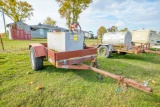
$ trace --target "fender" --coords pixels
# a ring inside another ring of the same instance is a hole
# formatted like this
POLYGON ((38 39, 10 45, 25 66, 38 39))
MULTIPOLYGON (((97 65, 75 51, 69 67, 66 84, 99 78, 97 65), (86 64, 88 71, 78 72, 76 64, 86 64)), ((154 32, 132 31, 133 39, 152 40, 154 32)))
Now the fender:
POLYGON ((95 48, 99 48, 101 46, 107 46, 109 50, 110 51, 114 51, 114 49, 112 45, 108 44, 100 44, 95 48))
POLYGON ((47 51, 44 45, 39 43, 35 43, 33 44, 29 44, 29 49, 32 47, 34 49, 35 57, 46 57, 47 55, 47 51))

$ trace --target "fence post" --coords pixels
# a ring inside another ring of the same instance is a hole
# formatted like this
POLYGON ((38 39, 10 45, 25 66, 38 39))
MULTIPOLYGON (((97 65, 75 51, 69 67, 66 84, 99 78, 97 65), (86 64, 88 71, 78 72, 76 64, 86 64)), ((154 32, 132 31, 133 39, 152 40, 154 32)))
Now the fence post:
POLYGON ((4 49, 4 47, 1 35, 0 33, 0 39, 2 47, 3 51, 4 49))

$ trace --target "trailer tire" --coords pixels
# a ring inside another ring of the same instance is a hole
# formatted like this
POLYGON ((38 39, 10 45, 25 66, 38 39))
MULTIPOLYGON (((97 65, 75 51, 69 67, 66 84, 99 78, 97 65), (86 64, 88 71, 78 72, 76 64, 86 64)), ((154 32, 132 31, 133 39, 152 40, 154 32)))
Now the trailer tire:
POLYGON ((107 46, 100 46, 98 49, 98 55, 108 58, 111 54, 111 52, 109 52, 109 50, 107 46))
POLYGON ((35 71, 41 70, 43 67, 43 57, 37 57, 36 59, 35 54, 33 47, 31 47, 30 50, 30 58, 32 69, 35 71))

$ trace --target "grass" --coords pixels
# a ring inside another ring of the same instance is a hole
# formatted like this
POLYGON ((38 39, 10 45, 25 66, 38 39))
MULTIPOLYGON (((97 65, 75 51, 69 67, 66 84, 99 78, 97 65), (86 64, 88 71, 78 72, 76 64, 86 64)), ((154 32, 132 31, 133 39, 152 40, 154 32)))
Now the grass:
MULTIPOLYGON (((45 39, 38 39, 26 40, 20 41, 22 40, 10 40, 7 38, 3 38, 3 42, 5 50, 24 50, 28 49, 28 45, 31 43, 47 43, 47 40, 45 39)), ((96 46, 97 42, 97 39, 85 39, 85 44, 88 46, 95 44, 96 46)), ((98 39, 98 43, 101 43, 101 39, 98 39)), ((1 47, 1 43, 0 46, 0 52, 2 48, 1 47)))
MULTIPOLYGON (((24 41, 18 40, 10 40, 7 38, 3 38, 4 49, 7 50, 24 50, 28 49, 28 45, 31 43, 45 43, 48 41, 45 39, 32 39, 31 41, 29 40, 22 40, 24 41)), ((1 43, 0 46, 0 51, 2 48, 1 47, 1 43)))
MULTIPOLYGON (((98 61, 101 69, 111 72, 118 75, 123 74, 127 78, 133 79, 142 82, 151 78, 153 80, 157 83, 155 84, 150 82, 149 86, 153 88, 153 93, 149 94, 136 89, 131 87, 130 86, 125 94, 122 90, 118 93, 115 92, 117 85, 117 81, 111 78, 105 78, 104 76, 102 81, 97 79, 97 74, 89 70, 74 70, 58 69, 53 66, 47 61, 44 62, 44 69, 37 72, 32 71, 30 64, 29 55, 29 50, 26 50, 29 43, 38 42, 45 42, 45 39, 35 39, 31 41, 12 41, 4 38, 4 43, 7 50, 20 50, 18 51, 8 51, 0 53, 0 107, 20 107, 18 106, 27 107, 73 107, 77 106, 84 107, 101 107, 105 106, 112 107, 156 107, 160 106, 160 55, 146 54, 145 53, 137 55, 132 54, 120 55, 113 54, 109 59, 98 57, 98 61), (37 86, 42 86, 44 89, 36 90, 37 86), (32 81, 33 83, 32 85, 28 84, 32 81)), ((86 42, 90 42, 94 40, 86 40, 86 42)))
POLYGON ((98 44, 102 43, 101 42, 101 38, 99 38, 97 42, 97 39, 85 39, 85 43, 87 46, 96 45, 98 41, 98 44))

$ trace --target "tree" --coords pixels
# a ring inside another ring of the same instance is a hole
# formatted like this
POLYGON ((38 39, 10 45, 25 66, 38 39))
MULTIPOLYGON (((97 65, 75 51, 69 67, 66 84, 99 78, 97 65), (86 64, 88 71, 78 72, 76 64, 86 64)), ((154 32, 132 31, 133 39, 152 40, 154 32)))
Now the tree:
POLYGON ((126 28, 122 29, 119 31, 124 32, 128 31, 128 28, 126 28))
POLYGON ((0 3, 0 9, 9 17, 15 22, 19 21, 23 21, 22 22, 26 20, 26 19, 30 19, 31 16, 33 16, 32 10, 33 11, 32 5, 28 4, 26 1, 22 2, 24 1, 9 0, 1 0, 0 3))
POLYGON ((48 17, 44 20, 44 24, 51 25, 53 26, 56 25, 56 21, 54 21, 51 17, 48 17))
POLYGON ((117 26, 113 26, 110 28, 106 30, 109 32, 114 32, 118 31, 118 27, 117 26))
POLYGON ((160 32, 159 33, 160 35, 160 32))
POLYGON ((66 24, 68 27, 69 29, 71 22, 78 22, 78 19, 81 12, 82 14, 83 10, 84 10, 88 7, 91 2, 92 4, 92 0, 56 0, 59 4, 60 7, 59 12, 61 16, 61 17, 66 19, 66 24))
POLYGON ((102 26, 98 29, 97 34, 100 38, 101 37, 107 32, 106 28, 103 26, 102 26))

